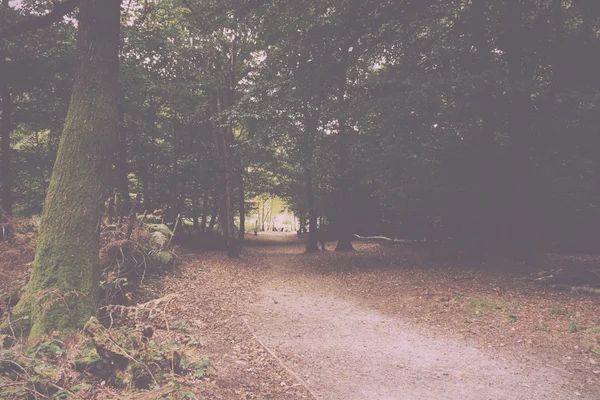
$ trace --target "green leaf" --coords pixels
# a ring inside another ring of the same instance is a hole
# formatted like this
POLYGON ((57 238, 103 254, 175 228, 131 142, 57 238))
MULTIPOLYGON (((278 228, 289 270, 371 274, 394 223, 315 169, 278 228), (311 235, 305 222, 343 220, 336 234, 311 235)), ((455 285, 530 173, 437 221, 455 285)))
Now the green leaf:
POLYGON ((179 365, 182 370, 185 370, 189 367, 190 363, 189 359, 185 358, 187 357, 182 357, 180 361, 179 365))
POLYGON ((82 383, 77 385, 76 385, 71 388, 71 391, 75 392, 88 390, 94 387, 90 384, 86 383, 82 383))

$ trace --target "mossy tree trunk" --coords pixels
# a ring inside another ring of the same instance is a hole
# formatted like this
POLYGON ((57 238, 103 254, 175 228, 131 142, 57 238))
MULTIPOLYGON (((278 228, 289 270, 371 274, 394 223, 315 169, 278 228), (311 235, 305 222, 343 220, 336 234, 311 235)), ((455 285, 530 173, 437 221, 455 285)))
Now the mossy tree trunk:
POLYGON ((55 330, 66 332, 80 328, 96 311, 97 290, 96 273, 98 262, 98 226, 101 216, 109 178, 112 152, 116 143, 119 125, 118 114, 118 54, 120 23, 120 0, 80 0, 79 7, 78 50, 80 62, 74 84, 71 101, 44 207, 32 276, 25 289, 25 294, 14 310, 13 321, 22 333, 34 337, 55 330))
MULTIPOLYGON (((12 186, 13 178, 11 168, 11 154, 10 139, 12 111, 12 101, 9 83, 10 78, 7 73, 7 58, 3 39, 0 42, 0 109, 1 113, 0 126, 0 157, 1 183, 2 190, 1 195, 2 200, 0 204, 4 212, 10 215, 12 212, 12 186)), ((2 0, 0 14, 0 23, 4 23, 8 20, 7 16, 9 9, 9 0, 2 0)), ((0 214, 0 221, 3 217, 0 214)))

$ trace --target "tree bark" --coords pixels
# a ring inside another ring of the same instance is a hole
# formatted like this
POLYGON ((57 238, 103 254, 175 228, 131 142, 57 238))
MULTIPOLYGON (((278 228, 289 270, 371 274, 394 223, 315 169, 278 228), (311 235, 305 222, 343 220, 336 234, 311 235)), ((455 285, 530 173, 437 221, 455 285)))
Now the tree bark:
POLYGON ((213 209, 211 214, 211 218, 207 229, 207 232, 212 233, 214 232, 214 227, 216 223, 217 215, 218 217, 219 211, 218 202, 216 198, 213 201, 213 209))
MULTIPOLYGON (((12 194, 13 179, 11 167, 12 167, 10 139, 10 135, 12 127, 12 100, 9 85, 9 77, 7 73, 7 54, 6 56, 4 41, 0 39, 0 111, 3 113, 0 121, 0 165, 2 172, 0 177, 2 190, 1 194, 2 198, 0 206, 4 212, 8 215, 12 214, 13 199, 12 194)), ((2 0, 2 8, 0 16, 3 23, 7 20, 7 13, 9 9, 9 4, 8 0, 2 0)), ((0 214, 0 219, 3 218, 0 214)))
POLYGON ((193 229, 196 233, 200 233, 199 218, 199 202, 196 183, 192 181, 191 183, 190 181, 191 189, 192 215, 192 225, 193 229))
POLYGON ((339 190, 337 226, 338 242, 335 251, 353 251, 352 243, 353 233, 352 212, 350 208, 349 190, 350 184, 350 139, 347 127, 347 103, 345 98, 346 90, 346 83, 349 64, 349 56, 350 46, 342 48, 337 104, 338 134, 337 142, 339 157, 338 171, 339 179, 339 190))
POLYGON ((209 206, 208 191, 205 191, 204 194, 203 198, 202 213, 202 217, 200 225, 200 229, 201 233, 206 231, 206 227, 208 215, 209 206))
POLYGON ((269 218, 268 226, 267 230, 269 231, 273 231, 274 226, 273 213, 273 197, 270 198, 269 218))
POLYGON ((239 248, 235 234, 233 214, 233 162, 231 152, 231 148, 230 135, 228 131, 228 127, 223 127, 223 123, 221 120, 222 107, 221 99, 218 92, 213 95, 213 127, 212 131, 216 152, 219 159, 219 184, 220 220, 227 251, 230 257, 235 257, 239 256, 239 248))
POLYGON ((264 232, 265 230, 265 224, 266 218, 265 209, 265 205, 266 201, 265 200, 261 200, 262 204, 262 208, 261 225, 261 229, 260 227, 261 232, 264 232))
MULTIPOLYGON (((149 203, 151 204, 151 208, 157 207, 156 184, 156 173, 157 169, 156 164, 156 158, 157 128, 156 123, 158 116, 159 105, 155 105, 153 100, 155 99, 151 98, 151 110, 152 114, 150 123, 151 135, 150 155, 149 174, 150 192, 151 194, 149 203)), ((150 210, 151 213, 154 210, 150 210)))
MULTIPOLYGON (((178 196, 176 196, 176 206, 175 204, 176 218, 181 215, 185 213, 185 201, 187 196, 186 191, 187 181, 183 180, 180 187, 180 192, 178 196)), ((181 230, 181 233, 183 233, 183 230, 181 230)))
POLYGON ((21 333, 34 337, 53 331, 72 331, 83 326, 88 319, 96 313, 98 249, 99 242, 98 227, 102 213, 110 174, 110 167, 118 133, 118 56, 120 25, 120 0, 81 0, 78 27, 78 39, 79 67, 75 78, 71 100, 43 211, 33 271, 30 280, 25 289, 25 294, 15 308, 13 322, 18 324, 21 333))
POLYGON ((174 129, 173 140, 173 159, 172 176, 169 182, 170 188, 169 211, 167 214, 167 221, 173 220, 175 222, 180 212, 179 207, 180 202, 179 199, 179 193, 178 189, 180 176, 179 175, 179 159, 180 155, 179 148, 179 126, 177 113, 174 113, 173 118, 174 129))
POLYGON ((146 160, 145 156, 141 156, 138 161, 138 175, 141 181, 143 197, 143 210, 149 212, 153 212, 152 208, 150 191, 149 176, 149 167, 146 160))
POLYGON ((122 194, 125 202, 130 202, 127 157, 127 138, 126 140, 127 133, 125 128, 123 107, 120 103, 118 108, 119 118, 118 143, 117 145, 115 167, 115 186, 118 192, 122 194))
POLYGON ((46 179, 42 162, 42 157, 41 144, 39 138, 39 132, 37 129, 35 133, 36 137, 36 150, 38 158, 38 163, 39 163, 38 167, 40 175, 40 180, 41 196, 42 202, 46 195, 46 179))
POLYGON ((313 127, 312 118, 308 104, 306 104, 304 111, 304 124, 303 145, 304 161, 303 165, 305 177, 305 183, 306 197, 309 214, 309 235, 306 247, 306 252, 309 253, 319 252, 318 241, 317 214, 315 206, 313 184, 312 166, 313 162, 313 127))
POLYGON ((472 126, 473 136, 473 164, 472 168, 474 176, 472 184, 476 189, 474 194, 471 198, 470 213, 464 222, 469 235, 466 244, 474 251, 478 252, 497 242, 496 238, 492 236, 497 234, 499 224, 503 219, 498 212, 498 194, 496 156, 494 146, 494 138, 496 131, 496 126, 494 97, 492 91, 493 86, 489 77, 493 67, 492 52, 488 41, 487 26, 487 10, 489 10, 490 0, 473 0, 471 5, 469 26, 471 43, 476 52, 472 73, 480 79, 475 89, 472 126))
POLYGON ((240 226, 238 239, 240 243, 244 241, 245 233, 245 196, 244 177, 243 168, 240 171, 240 176, 239 197, 240 195, 239 202, 240 226))
POLYGON ((491 85, 487 76, 492 68, 492 54, 490 46, 488 42, 486 9, 489 9, 489 0, 473 0, 471 14, 471 32, 472 42, 477 52, 476 63, 474 72, 481 76, 481 81, 477 89, 477 111, 481 119, 480 129, 477 133, 476 141, 482 149, 484 153, 493 151, 492 149, 496 127, 495 128, 494 102, 491 85))
POLYGON ((523 41, 524 32, 521 0, 506 0, 506 18, 505 32, 509 87, 508 96, 508 114, 507 123, 510 140, 510 164, 507 177, 510 184, 508 204, 508 219, 507 238, 515 250, 530 253, 534 244, 534 212, 533 195, 530 176, 531 168, 529 157, 530 144, 529 137, 531 133, 529 129, 529 97, 524 85, 523 58, 524 54, 523 41))

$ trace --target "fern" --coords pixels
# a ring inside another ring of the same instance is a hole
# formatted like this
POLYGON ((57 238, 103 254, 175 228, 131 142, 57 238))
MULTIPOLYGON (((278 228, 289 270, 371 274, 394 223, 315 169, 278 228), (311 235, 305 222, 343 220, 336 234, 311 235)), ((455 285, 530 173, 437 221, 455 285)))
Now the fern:
POLYGON ((150 239, 152 245, 162 248, 168 243, 169 239, 168 237, 161 232, 156 231, 151 234, 150 239))
POLYGON ((162 266, 168 266, 172 263, 174 258, 172 254, 168 252, 159 250, 152 250, 149 254, 152 260, 153 261, 158 264, 162 266))

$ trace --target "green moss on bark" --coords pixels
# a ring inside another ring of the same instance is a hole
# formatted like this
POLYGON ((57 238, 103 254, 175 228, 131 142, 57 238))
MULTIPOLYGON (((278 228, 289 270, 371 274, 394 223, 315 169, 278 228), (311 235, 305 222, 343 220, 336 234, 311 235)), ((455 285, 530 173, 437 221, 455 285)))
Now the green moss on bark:
POLYGON ((44 207, 32 276, 24 291, 24 295, 14 309, 13 320, 20 333, 35 337, 53 330, 69 331, 82 327, 96 311, 97 293, 98 237, 98 225, 101 217, 110 165, 110 158, 117 137, 118 127, 117 95, 118 91, 118 56, 120 13, 120 0, 89 0, 81 2, 80 8, 78 45, 80 64, 74 84, 72 97, 44 207))

